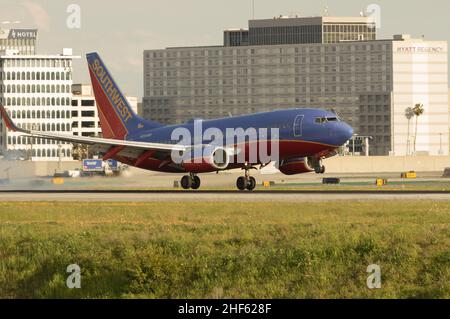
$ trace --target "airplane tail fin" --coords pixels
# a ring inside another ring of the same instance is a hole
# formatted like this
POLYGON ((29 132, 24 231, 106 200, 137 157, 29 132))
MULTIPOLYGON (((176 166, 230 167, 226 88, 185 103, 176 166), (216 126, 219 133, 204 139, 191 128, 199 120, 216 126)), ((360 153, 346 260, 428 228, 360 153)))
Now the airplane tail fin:
POLYGON ((86 55, 93 89, 97 105, 103 137, 108 138, 120 139, 125 140, 129 134, 140 129, 152 129, 162 126, 161 124, 144 119, 135 114, 128 102, 116 84, 100 57, 97 53, 90 53, 86 55))

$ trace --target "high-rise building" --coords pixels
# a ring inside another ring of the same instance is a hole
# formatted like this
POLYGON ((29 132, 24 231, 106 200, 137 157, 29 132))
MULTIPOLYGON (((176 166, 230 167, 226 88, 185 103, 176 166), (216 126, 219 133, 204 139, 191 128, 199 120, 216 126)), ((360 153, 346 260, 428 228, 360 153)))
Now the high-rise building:
POLYGON ((250 20, 248 29, 229 29, 224 31, 224 46, 270 45, 291 44, 320 43, 333 43, 345 41, 367 41, 376 39, 376 25, 374 19, 370 17, 312 17, 308 18, 302 17, 290 17, 280 16, 272 19, 250 20))
POLYGON ((249 32, 248 30, 240 29, 228 29, 224 31, 224 46, 244 46, 249 45, 249 32))
POLYGON ((74 135, 83 136, 95 137, 101 136, 101 130, 96 102, 92 90, 92 86, 88 84, 72 84, 72 106, 71 110, 72 124, 72 131, 74 135))
MULTIPOLYGON (((19 127, 45 131, 60 132, 66 134, 71 134, 72 119, 71 112, 72 59, 77 57, 72 56, 72 49, 63 49, 62 54, 48 55, 35 55, 36 30, 19 30, 15 29, 7 31, 8 37, 3 29, 3 37, 0 41, 1 48, 0 55, 0 101, 6 108, 11 117, 19 127)), ((64 142, 57 142, 52 140, 23 136, 19 133, 8 131, 4 125, 0 123, 0 152, 6 157, 36 160, 72 160, 72 145, 64 142)))
POLYGON ((194 117, 207 119, 286 108, 309 107, 335 110, 342 118, 353 126, 357 134, 371 137, 370 155, 404 155, 414 153, 413 141, 415 140, 415 151, 438 155, 441 141, 445 141, 445 154, 448 154, 449 127, 448 112, 448 62, 446 41, 427 41, 404 35, 396 36, 392 39, 376 40, 372 22, 366 18, 324 18, 302 18, 250 21, 251 28, 271 28, 269 21, 281 25, 273 31, 280 38, 292 27, 306 25, 311 31, 305 36, 288 37, 277 44, 274 33, 263 31, 261 40, 253 40, 250 31, 249 42, 256 45, 241 45, 174 48, 144 51, 144 87, 143 116, 168 124, 185 122, 194 117), (405 110, 419 103, 424 104, 425 114, 418 119, 418 137, 414 138, 413 122, 405 117, 405 110))
POLYGON ((268 45, 316 43, 333 43, 345 41, 353 41, 376 40, 376 26, 374 20, 369 17, 309 17, 311 18, 299 17, 291 18, 283 16, 271 19, 249 20, 249 45, 268 45))

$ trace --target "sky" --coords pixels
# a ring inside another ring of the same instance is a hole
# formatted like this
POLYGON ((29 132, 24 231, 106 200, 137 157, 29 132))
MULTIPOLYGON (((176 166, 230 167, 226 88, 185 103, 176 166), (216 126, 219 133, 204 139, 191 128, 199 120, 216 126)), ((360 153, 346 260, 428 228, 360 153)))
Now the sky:
POLYGON ((246 28, 253 15, 259 19, 283 15, 320 16, 327 10, 329 16, 358 16, 372 4, 379 5, 381 24, 378 33, 380 39, 391 38, 393 34, 407 33, 417 37, 425 36, 427 40, 450 40, 450 2, 446 0, 431 0, 427 1, 409 0, 380 0, 376 1, 348 0, 309 1, 299 0, 254 0, 254 12, 251 0, 101 0, 1 0, 0 27, 7 28, 39 28, 37 50, 38 54, 53 54, 62 52, 62 48, 68 47, 73 48, 74 55, 81 56, 74 64, 74 83, 90 83, 84 54, 94 51, 99 52, 114 78, 124 93, 142 98, 143 88, 142 54, 144 49, 160 49, 176 46, 221 45, 223 41, 223 30, 229 28, 246 28), (70 15, 66 10, 70 4, 77 4, 81 10, 80 19, 80 28, 69 28, 66 23, 70 15))

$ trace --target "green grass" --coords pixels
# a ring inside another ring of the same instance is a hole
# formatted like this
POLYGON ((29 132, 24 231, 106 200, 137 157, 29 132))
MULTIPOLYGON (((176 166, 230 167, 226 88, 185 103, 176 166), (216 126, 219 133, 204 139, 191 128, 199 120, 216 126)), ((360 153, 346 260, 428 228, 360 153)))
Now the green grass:
POLYGON ((108 203, 0 203, 0 298, 7 298, 293 298, 450 298, 450 203, 425 201, 387 201, 347 202, 341 201, 325 203, 108 203), (380 265, 382 273, 382 289, 370 291, 366 286, 367 266, 373 263, 380 265), (67 289, 66 284, 66 266, 76 263, 82 268, 81 289, 67 289))

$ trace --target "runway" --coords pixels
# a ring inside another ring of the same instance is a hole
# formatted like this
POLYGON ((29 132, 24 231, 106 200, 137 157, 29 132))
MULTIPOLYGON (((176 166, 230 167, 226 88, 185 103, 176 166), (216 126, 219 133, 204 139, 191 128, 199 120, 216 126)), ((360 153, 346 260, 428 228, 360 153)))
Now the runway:
POLYGON ((157 202, 172 201, 195 202, 204 201, 251 202, 255 201, 260 202, 287 201, 291 202, 344 201, 348 200, 355 201, 378 200, 427 200, 450 201, 450 191, 412 191, 408 190, 402 191, 377 191, 329 190, 284 190, 243 192, 230 190, 207 190, 191 191, 169 190, 0 190, 0 201, 59 201, 110 202, 157 202))

